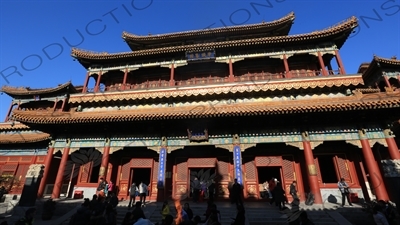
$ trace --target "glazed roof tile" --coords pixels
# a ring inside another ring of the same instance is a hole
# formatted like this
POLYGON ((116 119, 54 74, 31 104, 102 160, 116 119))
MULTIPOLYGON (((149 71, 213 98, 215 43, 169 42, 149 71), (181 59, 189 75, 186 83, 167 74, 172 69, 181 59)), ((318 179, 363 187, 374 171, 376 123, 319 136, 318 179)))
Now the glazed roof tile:
POLYGON ((123 38, 128 41, 142 42, 147 41, 164 41, 173 39, 188 38, 192 37, 205 36, 227 35, 240 32, 249 33, 259 30, 264 31, 269 31, 265 28, 271 29, 272 28, 280 28, 290 22, 290 25, 295 18, 294 12, 290 12, 290 13, 283 17, 279 19, 273 21, 254 24, 233 26, 222 27, 206 29, 177 32, 163 34, 149 35, 145 36, 137 35, 124 31, 122 35, 123 38))
MULTIPOLYGON (((237 40, 216 42, 195 44, 179 46, 164 47, 160 48, 139 50, 135 51, 119 53, 109 53, 105 52, 99 53, 73 48, 71 53, 73 57, 80 59, 97 60, 103 60, 122 59, 166 53, 173 53, 189 51, 197 51, 233 47, 256 45, 266 45, 279 43, 280 44, 304 41, 314 41, 319 39, 328 38, 341 33, 350 31, 359 25, 356 17, 352 17, 337 25, 324 30, 311 32, 312 33, 293 35, 268 37, 237 40)), ((344 40, 348 37, 342 37, 344 40)), ((340 49, 339 43, 338 46, 340 49)))
POLYGON ((0 131, 15 130, 25 130, 30 129, 30 127, 24 124, 17 122, 8 122, 6 123, 0 123, 0 131))
POLYGON ((12 134, 1 134, 0 132, 0 144, 8 144, 27 143, 32 143, 46 140, 50 138, 50 135, 46 133, 39 133, 41 132, 35 133, 28 133, 16 132, 12 134))
POLYGON ((68 83, 58 85, 57 87, 48 88, 34 89, 27 87, 17 87, 7 86, 3 86, 0 91, 5 93, 11 96, 16 96, 33 95, 44 94, 56 92, 64 89, 68 87, 73 88, 73 92, 74 91, 74 87, 71 82, 66 82, 68 83))
POLYGON ((322 98, 265 102, 251 103, 238 103, 209 105, 209 104, 194 106, 165 107, 145 109, 122 110, 94 112, 55 112, 41 113, 30 111, 14 111, 14 118, 19 121, 28 123, 43 124, 66 124, 89 123, 118 122, 170 119, 191 118, 197 118, 214 117, 267 115, 318 112, 338 111, 361 110, 400 107, 400 92, 393 93, 383 93, 359 94, 351 96, 330 98, 322 98))
POLYGON ((69 101, 70 103, 93 102, 100 102, 124 100, 149 99, 189 96, 200 96, 220 94, 268 91, 284 90, 316 88, 350 86, 357 86, 365 84, 360 74, 351 76, 347 75, 348 76, 339 76, 317 77, 298 79, 276 80, 267 81, 258 83, 254 82, 250 84, 232 84, 224 86, 214 87, 200 86, 202 87, 192 87, 189 89, 180 89, 176 87, 160 90, 159 89, 135 91, 127 91, 103 93, 88 93, 71 95, 69 101))

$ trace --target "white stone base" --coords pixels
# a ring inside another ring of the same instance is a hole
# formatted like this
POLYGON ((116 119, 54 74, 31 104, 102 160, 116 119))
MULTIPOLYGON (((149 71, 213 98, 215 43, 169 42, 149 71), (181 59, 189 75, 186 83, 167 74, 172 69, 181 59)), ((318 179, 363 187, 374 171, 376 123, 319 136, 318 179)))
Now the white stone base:
MULTIPOLYGON (((341 204, 342 195, 341 194, 340 190, 337 188, 321 188, 320 190, 323 202, 323 203, 328 202, 328 198, 331 194, 332 195, 337 199, 337 203, 341 204)), ((364 198, 363 193, 361 188, 350 188, 350 192, 353 193, 357 193, 358 197, 362 202, 364 198)), ((347 200, 346 201, 347 203, 347 200)))
POLYGON ((72 197, 73 199, 74 197, 74 196, 75 191, 83 191, 83 198, 89 198, 91 200, 94 194, 95 196, 96 192, 96 188, 92 187, 81 187, 75 186, 73 190, 72 197))

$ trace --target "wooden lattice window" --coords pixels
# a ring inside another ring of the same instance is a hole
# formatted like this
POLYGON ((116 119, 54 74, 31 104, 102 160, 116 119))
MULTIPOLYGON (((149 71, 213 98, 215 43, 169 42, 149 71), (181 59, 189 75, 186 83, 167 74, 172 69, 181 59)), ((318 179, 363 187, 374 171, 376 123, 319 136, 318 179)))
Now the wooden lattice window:
POLYGON ((316 163, 318 166, 318 178, 321 184, 322 183, 336 183, 341 179, 339 178, 344 178, 347 182, 352 183, 347 160, 345 155, 343 154, 322 154, 320 155, 315 155, 316 159, 316 163))

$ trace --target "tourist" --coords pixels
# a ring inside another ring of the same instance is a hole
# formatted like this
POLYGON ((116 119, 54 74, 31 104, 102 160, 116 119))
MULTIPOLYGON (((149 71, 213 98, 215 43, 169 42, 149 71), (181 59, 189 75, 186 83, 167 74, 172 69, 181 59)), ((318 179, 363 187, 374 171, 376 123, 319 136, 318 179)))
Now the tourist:
POLYGON ((104 179, 104 178, 101 177, 99 183, 97 190, 98 192, 99 197, 104 197, 105 195, 105 191, 107 183, 104 179))
POLYGON ((29 209, 25 212, 25 216, 16 222, 15 225, 32 225, 33 223, 34 217, 36 213, 36 209, 35 208, 31 208, 29 209))
POLYGON ((347 198, 347 200, 350 206, 353 206, 350 199, 349 195, 350 195, 349 187, 347 183, 346 183, 344 178, 341 178, 339 182, 338 183, 338 187, 341 193, 342 197, 342 205, 340 206, 344 207, 345 203, 345 199, 347 198))
POLYGON ((242 196, 242 188, 241 184, 238 183, 237 179, 234 179, 234 184, 232 186, 232 194, 233 202, 236 203, 237 206, 242 205, 243 205, 242 196))
POLYGON ((276 205, 278 206, 280 211, 282 211, 284 209, 285 205, 285 199, 286 199, 284 190, 283 190, 282 186, 278 180, 275 188, 274 189, 274 197, 276 205))
POLYGON ((85 225, 89 224, 92 212, 90 209, 90 203, 89 199, 84 199, 84 203, 82 205, 72 217, 69 224, 72 225, 85 225))
POLYGON ((125 215, 125 216, 121 225, 132 225, 134 223, 133 219, 132 212, 127 212, 125 215))
POLYGON ((137 188, 136 183, 133 182, 129 190, 130 200, 128 205, 128 209, 129 208, 134 205, 135 205, 136 197, 138 194, 138 186, 137 188))
POLYGON ((142 203, 140 201, 138 202, 136 202, 135 207, 132 212, 132 218, 135 222, 136 221, 140 218, 146 219, 145 215, 142 208, 141 209, 142 203))
POLYGON ((381 206, 377 204, 373 208, 373 217, 376 224, 377 225, 389 225, 389 223, 385 215, 382 211, 382 210, 381 206))
POLYGON ((213 202, 214 202, 215 188, 215 183, 213 179, 210 181, 210 185, 208 186, 208 190, 209 200, 213 202))
POLYGON ((295 181, 294 180, 290 186, 290 193, 293 199, 293 200, 298 199, 297 190, 296 185, 297 187, 297 182, 295 181))
POLYGON ((108 197, 110 198, 109 203, 113 206, 111 207, 116 208, 119 203, 119 202, 118 198, 114 192, 109 192, 110 196, 108 197))
POLYGON ((139 184, 139 188, 138 188, 139 190, 140 202, 142 202, 142 206, 145 206, 146 198, 146 197, 148 193, 148 186, 142 182, 139 184))
POLYGON ((162 219, 163 222, 167 216, 170 215, 170 208, 168 202, 169 201, 164 201, 161 211, 162 219))
POLYGON ((108 205, 107 206, 107 207, 105 211, 104 217, 105 221, 105 224, 103 225, 116 225, 117 223, 117 221, 116 212, 111 204, 110 204, 108 205))
POLYGON ((274 195, 274 190, 276 186, 277 179, 273 177, 272 177, 270 181, 269 182, 269 194, 270 194, 269 198, 271 199, 270 202, 271 206, 273 204, 275 200, 274 195))
POLYGON ((231 224, 234 225, 245 225, 245 210, 243 206, 238 206, 237 209, 237 213, 236 218, 235 218, 233 223, 231 224))
POLYGON ((199 198, 199 194, 201 187, 201 185, 197 177, 195 177, 193 183, 193 202, 198 202, 199 198))
POLYGON ((189 203, 185 203, 184 206, 184 208, 183 208, 186 213, 187 213, 189 220, 192 220, 193 218, 193 212, 189 205, 189 203))
POLYGON ((107 187, 108 193, 110 193, 114 191, 114 185, 112 181, 111 180, 108 184, 108 189, 107 187))

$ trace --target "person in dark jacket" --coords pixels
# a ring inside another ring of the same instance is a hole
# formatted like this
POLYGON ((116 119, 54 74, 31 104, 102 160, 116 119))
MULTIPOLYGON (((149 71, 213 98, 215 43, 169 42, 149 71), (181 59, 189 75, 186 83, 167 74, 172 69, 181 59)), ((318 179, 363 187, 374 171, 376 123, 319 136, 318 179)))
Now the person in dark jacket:
POLYGON ((215 184, 214 180, 211 180, 211 184, 208 186, 208 190, 209 200, 213 202, 214 202, 215 189, 216 187, 215 188, 215 184))
POLYGON ((138 188, 136 184, 137 183, 132 183, 132 184, 129 190, 130 200, 128 205, 128 209, 129 208, 134 205, 135 205, 137 193, 138 193, 138 188))
POLYGON ((293 200, 298 199, 297 190, 296 185, 297 187, 297 182, 295 181, 294 180, 290 186, 290 193, 292 196, 293 200))
POLYGON ((241 184, 238 183, 237 179, 234 179, 234 184, 232 186, 232 194, 233 202, 236 203, 237 206, 242 205, 243 205, 242 196, 242 188, 241 184))
POLYGON ((230 225, 245 225, 245 210, 243 206, 238 206, 237 210, 237 214, 235 220, 234 218, 234 222, 230 225))
POLYGON ((17 221, 15 225, 33 225, 34 215, 35 217, 36 210, 35 208, 31 208, 29 209, 25 212, 25 216, 19 220, 17 221))
POLYGON ((89 224, 92 212, 90 209, 90 204, 89 199, 85 199, 83 204, 82 205, 73 216, 71 219, 69 224, 72 225, 85 225, 89 224))
POLYGON ((280 212, 281 211, 283 210, 285 206, 284 204, 286 197, 285 199, 285 194, 281 184, 278 180, 275 188, 274 189, 274 196, 276 204, 279 208, 280 212))

